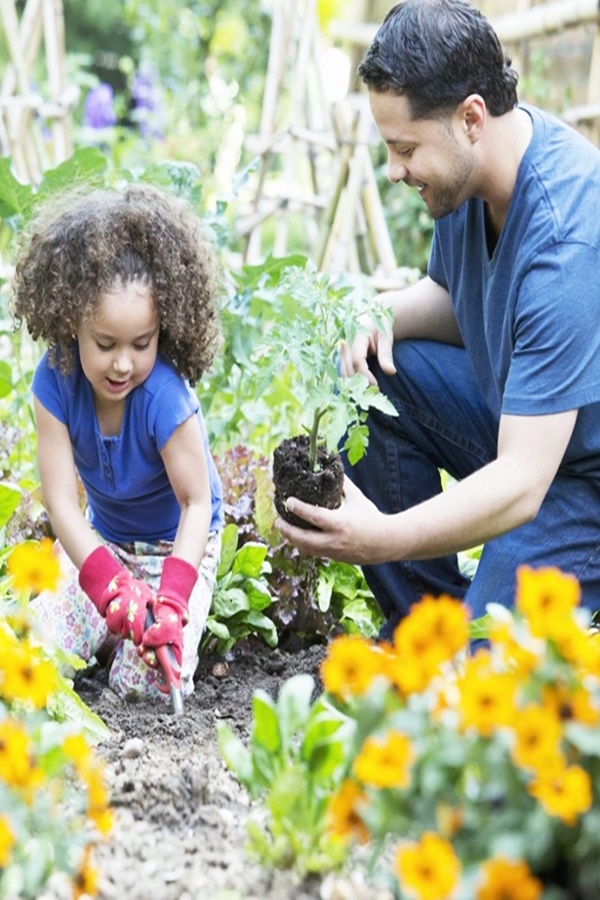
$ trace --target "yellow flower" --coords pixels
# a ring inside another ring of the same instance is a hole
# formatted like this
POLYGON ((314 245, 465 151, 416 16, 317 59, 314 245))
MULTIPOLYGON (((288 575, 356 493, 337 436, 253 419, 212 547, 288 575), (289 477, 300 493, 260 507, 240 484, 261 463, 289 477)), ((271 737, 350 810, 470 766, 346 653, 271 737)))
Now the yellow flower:
POLYGON ((53 541, 49 538, 44 538, 39 543, 29 542, 17 545, 10 555, 7 564, 8 572, 12 579, 13 586, 16 591, 29 591, 33 594, 37 594, 44 590, 55 591, 60 577, 60 564, 53 548, 53 541))
POLYGON ((376 676, 382 673, 384 655, 370 640, 354 635, 343 635, 334 639, 329 646, 327 654, 321 665, 321 676, 326 691, 340 697, 363 694, 370 688, 376 676))
POLYGON ((538 637, 553 638, 561 633, 567 620, 571 620, 573 611, 580 601, 581 591, 579 583, 575 577, 561 572, 558 568, 550 567, 535 570, 523 565, 517 571, 516 606, 527 620, 532 634, 538 637))
POLYGON ((62 743, 62 749, 66 759, 73 763, 78 772, 88 772, 92 758, 91 750, 85 738, 82 734, 72 734, 65 737, 62 743))
POLYGON ((497 727, 511 725, 515 714, 515 698, 517 686, 517 680, 513 673, 497 672, 492 668, 491 657, 489 650, 479 650, 475 655, 466 660, 463 671, 458 680, 460 695, 458 706, 463 726, 475 728, 481 735, 490 736, 497 727))
POLYGON ((354 773, 360 782, 366 785, 381 788, 404 788, 410 783, 410 766, 414 756, 413 748, 409 739, 399 731, 390 731, 385 737, 379 738, 372 736, 366 740, 359 754, 354 761, 354 773))
POLYGON ((555 682, 554 684, 545 686, 542 693, 542 703, 558 718, 563 721, 574 721, 589 725, 600 725, 600 709, 591 694, 585 687, 578 685, 570 687, 564 683, 555 682))
POLYGON ((0 777, 8 786, 30 793, 43 779, 42 773, 36 768, 33 757, 33 749, 28 735, 22 725, 10 719, 0 720, 0 777))
POLYGON ((102 769, 98 764, 90 766, 83 774, 87 787, 87 817, 94 822, 101 834, 105 835, 109 833, 113 826, 113 816, 109 806, 109 793, 105 783, 102 769))
POLYGON ((366 795, 354 781, 347 779, 342 783, 337 791, 329 800, 326 817, 328 830, 332 835, 347 841, 354 840, 365 844, 369 838, 369 832, 360 815, 360 806, 366 802, 366 795))
POLYGON ((593 797, 592 792, 591 780, 587 772, 581 767, 575 765, 553 769, 539 773, 529 786, 529 791, 539 802, 542 807, 549 815, 557 817, 569 826, 575 823, 579 815, 585 813, 591 806, 593 797))
POLYGON ((0 695, 9 702, 17 700, 28 701, 37 709, 44 708, 50 695, 55 691, 57 686, 56 671, 54 665, 48 660, 41 658, 39 650, 31 646, 28 641, 11 646, 9 659, 3 661, 0 671, 0 695))
POLYGON ((11 828, 9 819, 5 815, 0 815, 0 871, 8 865, 12 857, 12 851, 16 843, 16 838, 11 828))
POLYGON ((484 862, 481 868, 483 880, 476 893, 476 900, 538 900, 542 895, 543 885, 537 878, 533 877, 526 863, 520 860, 516 861, 507 859, 503 857, 497 857, 484 862))
POLYGON ((552 764, 560 763, 562 759, 560 744, 562 736, 562 729, 560 719, 547 707, 530 704, 516 713, 514 727, 516 741, 512 751, 512 756, 517 765, 527 768, 538 770, 552 764))
POLYGON ((74 878, 73 889, 73 896, 74 900, 80 900, 83 896, 96 897, 98 890, 98 871, 92 862, 92 853, 90 845, 85 848, 79 870, 74 878))
POLYGON ((461 864, 450 843, 433 832, 425 832, 418 842, 401 845, 397 851, 395 869, 402 891, 417 900, 446 900, 456 888, 461 875, 461 864))
POLYGON ((446 595, 437 598, 426 596, 413 606, 409 615, 401 621, 394 633, 394 648, 396 656, 390 659, 387 675, 399 688, 402 693, 408 694, 424 690, 432 679, 439 671, 442 664, 451 660, 467 646, 469 613, 464 604, 446 595))

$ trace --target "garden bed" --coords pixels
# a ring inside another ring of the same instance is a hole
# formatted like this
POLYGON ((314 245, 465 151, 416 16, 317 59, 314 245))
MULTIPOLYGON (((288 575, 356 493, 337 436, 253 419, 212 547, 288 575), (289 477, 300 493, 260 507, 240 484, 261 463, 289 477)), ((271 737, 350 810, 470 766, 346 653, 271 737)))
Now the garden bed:
MULTIPOLYGON (((245 852, 246 822, 253 811, 251 800, 224 765, 217 745, 216 722, 223 718, 246 741, 251 723, 251 696, 259 686, 275 697, 282 682, 298 672, 312 673, 318 684, 318 670, 325 648, 319 644, 292 652, 271 649, 251 640, 235 648, 234 657, 225 668, 216 658, 205 658, 199 666, 195 695, 186 699, 184 716, 176 719, 168 709, 149 702, 123 703, 105 686, 102 671, 78 680, 77 690, 91 709, 100 715, 111 730, 111 738, 97 748, 104 761, 116 822, 111 838, 97 849, 100 900, 125 897, 129 900, 237 900, 254 897, 263 900, 312 900, 318 898, 345 900, 374 900, 374 894, 361 887, 360 881, 330 877, 301 881, 293 871, 270 871, 249 860, 245 852)), ((61 896, 56 887, 43 900, 61 896)))

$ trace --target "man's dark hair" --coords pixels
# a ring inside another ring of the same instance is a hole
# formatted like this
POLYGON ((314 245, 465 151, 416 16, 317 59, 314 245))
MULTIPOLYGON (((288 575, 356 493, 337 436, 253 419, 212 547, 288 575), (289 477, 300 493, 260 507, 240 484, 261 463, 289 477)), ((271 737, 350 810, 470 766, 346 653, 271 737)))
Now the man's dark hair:
POLYGON ((517 103, 517 73, 513 70, 489 21, 466 0, 403 0, 389 11, 358 70, 359 75, 368 87, 378 92, 390 92, 407 97, 413 118, 429 118, 452 110, 472 92, 482 96, 491 115, 498 116, 510 111, 517 103))

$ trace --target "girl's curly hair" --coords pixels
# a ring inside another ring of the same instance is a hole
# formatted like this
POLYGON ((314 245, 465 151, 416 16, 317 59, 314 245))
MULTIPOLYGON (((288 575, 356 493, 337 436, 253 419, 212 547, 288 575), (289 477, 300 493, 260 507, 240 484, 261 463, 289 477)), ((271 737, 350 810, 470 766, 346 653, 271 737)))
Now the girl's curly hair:
POLYGON ((100 295, 113 288, 116 282, 126 283, 137 280, 150 284, 160 321, 159 349, 191 384, 195 384, 210 365, 218 348, 220 336, 220 283, 216 251, 204 233, 200 221, 185 202, 149 185, 133 184, 121 192, 107 188, 86 193, 70 192, 41 205, 28 230, 27 243, 17 258, 13 283, 13 311, 19 326, 24 320, 32 337, 47 342, 51 363, 67 374, 74 367, 73 338, 82 322, 94 316, 100 295))

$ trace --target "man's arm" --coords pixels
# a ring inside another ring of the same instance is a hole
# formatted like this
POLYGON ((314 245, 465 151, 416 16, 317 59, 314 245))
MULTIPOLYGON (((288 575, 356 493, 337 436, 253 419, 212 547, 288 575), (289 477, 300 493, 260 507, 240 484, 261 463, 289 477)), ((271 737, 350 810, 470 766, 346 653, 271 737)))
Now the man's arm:
POLYGON ((500 423, 497 458, 446 491, 405 511, 392 515, 383 515, 347 478, 344 502, 338 510, 329 511, 292 499, 287 507, 319 530, 304 531, 278 519, 276 528, 304 553, 365 565, 391 561, 429 559, 468 549, 516 528, 535 517, 557 472, 575 425, 578 410, 545 416, 503 416, 500 423))
POLYGON ((394 318, 393 333, 383 335, 373 326, 369 334, 360 334, 351 346, 343 345, 341 349, 341 372, 345 377, 360 372, 373 384, 374 379, 366 362, 369 356, 375 355, 384 372, 392 375, 395 371, 392 353, 393 340, 411 339, 427 339, 462 346, 462 340, 448 291, 427 276, 416 284, 404 289, 381 294, 379 300, 392 309, 394 318))

